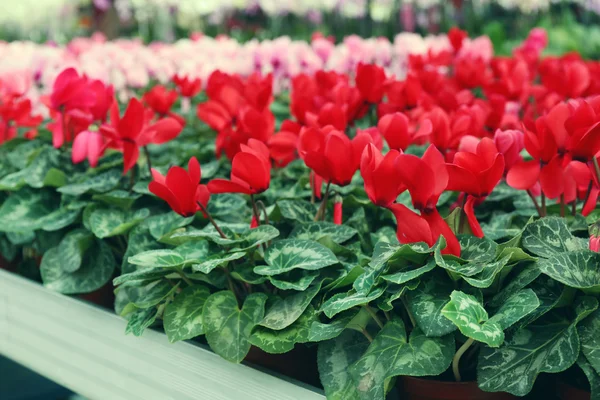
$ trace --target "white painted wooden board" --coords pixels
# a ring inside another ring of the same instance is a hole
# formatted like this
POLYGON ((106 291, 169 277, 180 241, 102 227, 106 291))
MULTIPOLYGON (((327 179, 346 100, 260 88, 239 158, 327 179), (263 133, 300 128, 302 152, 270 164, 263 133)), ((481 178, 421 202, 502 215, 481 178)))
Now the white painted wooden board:
POLYGON ((126 323, 121 317, 81 301, 52 292, 40 285, 0 269, 0 353, 89 399, 98 400, 278 400, 325 400, 324 396, 319 392, 264 373, 247 366, 229 363, 208 350, 187 342, 170 344, 164 334, 148 329, 141 338, 124 334, 126 323))

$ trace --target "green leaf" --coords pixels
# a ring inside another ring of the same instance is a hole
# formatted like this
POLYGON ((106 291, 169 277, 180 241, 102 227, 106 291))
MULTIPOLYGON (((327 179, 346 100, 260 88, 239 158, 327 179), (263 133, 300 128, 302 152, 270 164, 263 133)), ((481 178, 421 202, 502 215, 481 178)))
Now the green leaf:
POLYGON ((194 217, 185 218, 172 211, 162 214, 153 216, 146 219, 142 224, 148 228, 150 233, 154 239, 159 240, 164 236, 178 228, 180 228, 189 225, 193 221, 194 217))
POLYGON ((78 229, 68 233, 62 240, 58 246, 57 255, 61 260, 62 266, 65 272, 70 273, 74 272, 80 268, 85 252, 93 244, 93 235, 88 231, 84 229, 78 229))
POLYGON ((377 307, 384 311, 391 311, 394 309, 393 302, 399 299, 404 296, 406 292, 410 290, 415 290, 420 284, 420 279, 416 279, 410 281, 405 284, 398 285, 394 284, 390 284, 383 295, 377 299, 377 307))
POLYGON ((66 185, 68 178, 66 174, 63 171, 56 168, 49 168, 47 172, 42 183, 42 186, 59 187, 66 185))
POLYGON ((339 293, 333 296, 325 302, 321 308, 321 311, 324 312, 327 317, 331 318, 341 312, 357 306, 365 305, 379 298, 385 292, 385 287, 381 286, 382 287, 376 287, 372 292, 365 296, 365 295, 352 291, 347 293, 339 293))
POLYGON ((406 299, 410 311, 414 317, 418 327, 429 337, 436 337, 443 336, 456 330, 456 326, 449 320, 440 313, 442 309, 450 299, 450 295, 454 287, 449 280, 441 274, 435 274, 424 278, 419 286, 413 291, 407 292, 406 299))
POLYGON ((191 266, 194 271, 199 271, 203 273, 208 274, 214 269, 220 266, 226 265, 230 261, 241 259, 242 257, 246 256, 246 252, 234 252, 236 253, 224 254, 217 254, 206 258, 202 261, 200 263, 196 263, 191 266))
POLYGON ((85 254, 84 258, 79 269, 71 273, 65 271, 62 262, 59 251, 57 247, 48 250, 44 255, 40 266, 40 270, 44 286, 52 290, 65 294, 70 294, 87 293, 95 291, 105 285, 111 278, 116 265, 112 252, 109 246, 103 242, 96 240, 85 254))
POLYGON ((141 268, 128 273, 123 273, 117 277, 113 281, 113 285, 116 286, 122 285, 131 282, 130 286, 131 285, 140 286, 144 285, 173 273, 174 272, 171 268, 155 267, 149 267, 145 268, 141 268))
POLYGON ((251 345, 249 341, 252 330, 262 319, 264 315, 264 309, 267 296, 262 293, 252 293, 245 300, 241 311, 235 296, 231 291, 221 291, 211 295, 204 303, 202 321, 208 343, 213 351, 228 361, 238 363, 242 361, 250 350, 251 345))
POLYGON ((504 331, 534 311, 540 304, 536 294, 532 289, 525 289, 516 293, 509 298, 506 301, 488 322, 496 322, 504 331))
POLYGON ((504 340, 504 333, 502 328, 498 322, 489 319, 487 312, 481 303, 474 297, 459 291, 453 291, 450 296, 451 300, 444 307, 441 311, 442 315, 452 321, 464 335, 477 341, 485 343, 492 347, 498 347, 504 340))
POLYGON ((254 285, 258 285, 263 283, 267 281, 266 277, 258 275, 253 272, 254 264, 244 263, 233 266, 235 270, 231 271, 231 275, 234 279, 254 285))
POLYGON ((518 324, 519 327, 524 327, 542 316, 557 306, 562 297, 566 294, 567 288, 560 283, 544 275, 541 275, 529 285, 529 288, 533 290, 538 298, 540 305, 531 313, 521 320, 518 324))
POLYGON ((281 290, 290 290, 303 291, 307 289, 310 285, 319 275, 319 271, 297 270, 292 270, 292 271, 272 277, 268 277, 268 280, 277 288, 281 290))
POLYGON ((25 169, 26 173, 24 177, 25 182, 30 186, 34 188, 42 188, 47 177, 50 182, 52 177, 48 177, 49 171, 60 164, 59 156, 60 154, 58 150, 52 147, 46 147, 41 150, 39 155, 33 160, 29 166, 25 169))
POLYGON ((102 202, 110 206, 115 206, 120 208, 126 210, 130 209, 134 202, 141 197, 141 194, 133 193, 127 191, 121 190, 115 190, 102 194, 97 194, 92 197, 92 199, 102 202))
POLYGON ((307 291, 295 293, 277 301, 268 309, 259 325, 274 330, 281 330, 291 325, 301 316, 315 296, 317 295, 321 287, 321 282, 308 288, 307 291))
POLYGON ((150 234, 147 228, 142 225, 138 225, 129 232, 127 243, 127 248, 125 254, 123 255, 123 259, 121 267, 121 273, 123 274, 135 271, 137 266, 128 262, 129 258, 144 251, 161 249, 163 246, 154 239, 150 234))
POLYGON ((554 255, 542 260, 538 264, 541 272, 562 283, 571 287, 585 290, 587 292, 596 293, 600 293, 600 258, 600 254, 587 250, 581 250, 572 252, 554 255))
POLYGON ((588 361, 600 375, 600 366, 600 311, 597 310, 590 315, 579 324, 578 328, 578 332, 581 344, 581 351, 588 361))
POLYGON ((22 232, 6 232, 6 238, 14 245, 18 245, 20 246, 31 242, 36 239, 36 235, 34 231, 26 231, 22 232))
MULTIPOLYGON (((345 317, 334 320, 329 323, 323 323, 317 320, 312 322, 310 328, 308 339, 311 342, 318 342, 328 340, 335 338, 341 334, 346 328, 352 319, 353 318, 350 316, 345 317)), ((362 311, 366 313, 366 310, 362 309, 356 313, 358 314, 362 311)), ((367 318, 371 319, 371 316, 367 314, 367 318)))
POLYGON ((316 241, 328 235, 335 243, 342 243, 348 240, 357 234, 356 230, 346 225, 339 225, 329 222, 318 221, 320 222, 313 222, 302 225, 297 225, 290 234, 288 238, 293 238, 305 240, 312 240, 316 241))
POLYGON ((321 382, 328 400, 356 400, 360 399, 359 395, 357 391, 357 387, 350 374, 349 369, 361 356, 368 347, 369 343, 361 333, 355 331, 347 330, 334 339, 319 343, 318 348, 317 360, 319 373, 321 382))
POLYGON ((198 260, 201 260, 208 256, 210 252, 209 243, 206 241, 199 241, 195 242, 191 242, 185 243, 175 248, 175 251, 179 253, 184 258, 186 263, 194 262, 198 262, 198 260))
POLYGON ((307 342, 312 322, 316 320, 315 310, 310 305, 299 318, 291 325, 281 330, 273 330, 265 328, 261 326, 256 327, 250 338, 250 343, 268 353, 275 354, 280 354, 288 352, 292 350, 296 343, 303 343, 307 342))
POLYGON ((24 189, 9 196, 7 200, 3 202, 0 208, 0 231, 9 232, 19 232, 36 230, 42 227, 46 218, 52 213, 59 208, 59 200, 54 194, 44 190, 36 190, 24 189))
POLYGON ((278 241, 272 244, 265 252, 264 259, 268 266, 259 266, 255 268, 254 272, 260 275, 274 275, 283 273, 294 269, 317 270, 337 263, 338 261, 334 254, 326 247, 318 243, 313 241, 293 239, 287 239, 278 241))
POLYGON ((500 348, 482 347, 480 351, 477 374, 479 387, 483 390, 491 392, 504 391, 517 396, 523 396, 530 392, 539 373, 557 373, 566 370, 577 360, 579 352, 579 342, 575 324, 554 313, 548 315, 523 329, 517 330, 500 348))
POLYGON ((174 292, 178 287, 178 285, 173 286, 168 282, 164 280, 158 280, 150 283, 137 292, 135 296, 130 296, 132 304, 137 308, 149 308, 157 305, 164 299, 174 292))
POLYGON ((155 307, 137 310, 131 314, 126 328, 126 334, 132 333, 136 336, 142 336, 143 332, 155 322, 158 315, 158 310, 155 307))
POLYGON ((416 269, 406 270, 392 274, 384 275, 381 278, 385 280, 397 284, 402 284, 417 278, 426 273, 432 270, 436 267, 436 263, 434 259, 430 259, 425 265, 417 268, 416 269))
POLYGON ((522 235, 522 244, 525 249, 538 256, 547 258, 562 253, 584 249, 588 247, 587 242, 583 239, 574 237, 569 230, 564 218, 552 217, 547 217, 528 224, 525 228, 522 235))
POLYGON ((591 391, 591 395, 590 400, 598 400, 600 397, 600 374, 591 365, 583 354, 580 354, 577 363, 587 377, 590 384, 591 391))
POLYGON ((196 285, 187 287, 176 296, 173 302, 169 303, 165 308, 164 321, 165 332, 170 342, 172 343, 183 340, 191 339, 197 336, 204 334, 204 327, 202 322, 203 316, 203 308, 206 301, 210 295, 210 291, 205 286, 196 285))
POLYGON ((268 242, 278 237, 280 233, 276 228, 270 225, 261 225, 253 229, 250 229, 242 234, 237 241, 237 245, 229 251, 244 251, 255 248, 260 245, 268 242))
POLYGON ((276 205, 277 205, 276 209, 278 209, 281 216, 286 219, 294 220, 299 222, 304 223, 312 222, 316 213, 316 207, 309 202, 302 200, 279 200, 276 205))
POLYGON ((509 258, 508 264, 513 264, 518 262, 527 261, 537 261, 537 258, 531 256, 518 247, 503 247, 501 250, 499 246, 497 258, 500 259, 508 256, 509 258))
POLYGON ((483 263, 488 262, 494 259, 496 252, 497 244, 493 241, 485 237, 481 238, 471 235, 466 236, 460 236, 459 239, 461 247, 461 259, 472 262, 481 262, 483 263))
POLYGON ((390 320, 374 339, 362 357, 350 367, 350 372, 356 383, 360 394, 363 399, 384 400, 385 396, 385 383, 388 378, 401 375, 406 376, 434 376, 443 373, 449 366, 454 355, 455 347, 453 335, 448 335, 438 338, 427 338, 419 328, 415 328, 408 339, 404 324, 401 320, 390 320))
POLYGON ((247 207, 246 204, 246 200, 242 195, 228 193, 212 195, 209 203, 207 207, 208 211, 214 218, 219 219, 230 217, 233 215, 239 215, 243 214, 241 210, 247 207))
POLYGON ((463 277, 466 282, 473 286, 477 288, 487 288, 491 286, 495 280, 496 276, 501 272, 508 263, 511 257, 512 256, 508 255, 500 259, 489 263, 488 263, 483 270, 483 271, 476 275, 471 277, 467 276, 463 277))
POLYGON ((488 303, 491 307, 499 307, 507 301, 510 297, 524 288, 540 276, 541 272, 537 266, 537 263, 527 263, 521 268, 517 274, 509 283, 504 286, 502 290, 495 295, 488 303))
POLYGON ((174 250, 161 249, 163 250, 150 250, 134 255, 127 260, 131 264, 148 267, 173 268, 184 264, 186 260, 180 253, 174 250))
POLYGON ((105 238, 123 234, 141 222, 150 215, 150 211, 145 208, 133 212, 112 208, 98 208, 91 212, 89 221, 90 229, 98 238, 105 238))
POLYGON ((97 193, 102 193, 107 192, 115 188, 119 182, 122 176, 121 170, 116 169, 112 169, 105 172, 100 173, 91 177, 87 176, 81 179, 81 182, 63 186, 57 190, 62 193, 75 196, 79 196, 90 191, 97 193))

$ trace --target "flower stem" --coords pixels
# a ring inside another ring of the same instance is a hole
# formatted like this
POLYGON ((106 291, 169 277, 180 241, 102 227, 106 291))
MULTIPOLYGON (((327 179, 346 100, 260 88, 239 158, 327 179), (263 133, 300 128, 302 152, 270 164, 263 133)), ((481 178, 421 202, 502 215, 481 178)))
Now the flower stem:
POLYGON ((560 195, 560 216, 563 217, 565 216, 565 200, 564 193, 560 195))
POLYGON ((531 191, 532 190, 527 190, 527 193, 532 200, 533 203, 539 216, 542 217, 542 211, 536 199, 531 191))
POLYGON ((319 220, 324 218, 327 202, 329 198, 329 191, 331 183, 330 180, 327 184, 325 194, 323 198, 323 200, 315 216, 314 221, 319 221, 319 220))
POLYGON ((206 207, 199 202, 197 203, 201 209, 205 214, 210 223, 211 223, 216 230, 223 239, 227 239, 227 237, 225 234, 214 220, 211 215, 206 208, 206 207))
POLYGON ((376 313, 372 308, 367 305, 364 306, 366 310, 381 329, 383 329, 384 325, 379 318, 376 313))
POLYGON ((150 155, 147 146, 143 146, 143 150, 147 161, 147 165, 150 176, 151 178, 152 174, 152 165, 150 155))
POLYGON ((541 203, 542 217, 545 217, 547 213, 546 206, 546 197, 544 193, 542 191, 541 196, 541 203))
POLYGON ((453 372, 456 382, 461 382, 461 377, 459 369, 459 363, 462 356, 466 351, 473 343, 475 339, 469 338, 468 339, 457 351, 452 361, 452 368, 453 372))
POLYGON ((250 196, 252 206, 253 214, 255 218, 258 225, 260 226, 260 213, 258 209, 257 204, 254 198, 254 196, 252 193, 250 196))
POLYGON ((260 200, 256 202, 257 206, 260 209, 258 210, 262 210, 264 216, 265 224, 269 225, 269 220, 268 215, 265 204, 261 201, 260 200))
POLYGON ((598 182, 600 182, 600 166, 596 157, 593 157, 593 163, 596 174, 597 180, 598 178, 598 182))

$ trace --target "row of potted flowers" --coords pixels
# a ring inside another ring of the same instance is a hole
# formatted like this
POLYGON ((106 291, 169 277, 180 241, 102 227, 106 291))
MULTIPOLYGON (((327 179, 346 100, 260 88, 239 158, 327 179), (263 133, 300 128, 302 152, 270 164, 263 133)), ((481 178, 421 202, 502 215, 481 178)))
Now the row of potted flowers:
POLYGON ((451 51, 409 57, 408 75, 399 80, 377 65, 360 63, 350 74, 327 71, 295 75, 285 96, 273 95, 273 76, 241 76, 212 72, 204 91, 193 77, 177 77, 172 83, 145 88, 142 96, 121 103, 114 99, 114 87, 67 69, 60 73, 45 101, 50 118, 33 117, 29 99, 5 89, 0 109, 4 142, 0 148, 0 253, 16 272, 42 281, 48 289, 71 295, 115 288, 114 311, 128 319, 127 332, 140 336, 148 327, 162 327, 170 341, 196 339, 230 362, 241 362, 257 349, 268 354, 291 353, 286 365, 301 361, 304 371, 318 369, 320 382, 328 399, 384 399, 392 389, 406 398, 508 398, 535 393, 539 375, 560 373, 561 389, 579 386, 595 399, 600 395, 598 341, 600 331, 597 211, 600 138, 600 91, 589 63, 575 55, 541 58, 545 42, 536 31, 508 58, 463 57, 464 32, 454 29, 449 33, 451 51), (316 352, 316 360, 303 358, 316 352))

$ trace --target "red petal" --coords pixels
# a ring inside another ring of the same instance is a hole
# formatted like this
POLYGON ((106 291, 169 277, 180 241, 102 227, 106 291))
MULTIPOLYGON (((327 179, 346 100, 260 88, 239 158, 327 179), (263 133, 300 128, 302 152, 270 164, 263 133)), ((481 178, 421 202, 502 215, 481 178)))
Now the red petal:
POLYGON ((266 170, 264 161, 254 154, 242 152, 240 152, 233 158, 231 177, 232 181, 235 182, 244 181, 253 191, 253 193, 261 193, 269 187, 270 179, 270 170, 266 170))
POLYGON ((507 181, 508 185, 516 189, 525 190, 531 189, 539 179, 540 171, 540 165, 538 161, 534 160, 522 161, 516 163, 509 171, 507 175, 507 181))
POLYGON ((427 221, 432 232, 433 240, 436 242, 440 235, 444 237, 446 241, 446 246, 442 253, 443 254, 451 254, 460 257, 461 251, 461 247, 456 235, 452 231, 446 221, 442 218, 436 208, 432 212, 422 215, 427 221))
POLYGON ((248 187, 223 179, 215 179, 210 181, 207 186, 209 191, 213 194, 226 193, 234 193, 253 194, 253 191, 248 187))
POLYGON ((402 204, 397 203, 390 205, 390 209, 394 215, 397 221, 397 237, 400 243, 404 244, 408 243, 425 242, 430 246, 434 244, 431 231, 429 225, 426 220, 412 211, 402 204))
POLYGON ((470 171, 457 165, 451 164, 446 164, 449 178, 448 183, 446 190, 453 191, 460 191, 465 192, 469 194, 476 194, 476 195, 480 193, 480 189, 477 177, 470 171))
POLYGON ((122 119, 119 121, 117 129, 121 137, 135 140, 141 131, 144 123, 144 108, 140 101, 132 97, 122 119))
POLYGON ((543 193, 549 198, 552 199, 556 198, 562 194, 564 190, 564 172, 562 168, 562 162, 561 157, 557 155, 547 165, 543 166, 540 172, 540 182, 543 193))
POLYGON ((464 211, 466 216, 471 230, 474 236, 481 238, 484 236, 482 229, 475 215, 474 208, 474 203, 476 198, 472 196, 468 196, 464 207, 464 211))
POLYGON ((179 214, 182 214, 182 210, 179 204, 178 200, 172 192, 165 186, 161 184, 156 181, 151 181, 148 187, 149 191, 151 192, 168 203, 172 210, 179 214))

